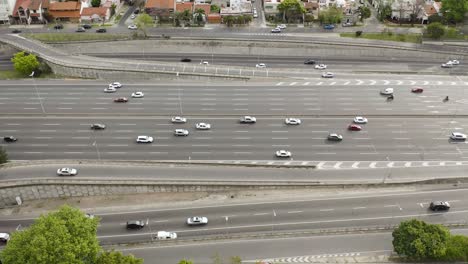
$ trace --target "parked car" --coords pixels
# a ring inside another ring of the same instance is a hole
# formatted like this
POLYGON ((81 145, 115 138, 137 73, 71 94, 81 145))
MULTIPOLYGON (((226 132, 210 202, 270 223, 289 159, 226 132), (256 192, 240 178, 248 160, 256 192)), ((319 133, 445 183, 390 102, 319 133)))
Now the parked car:
POLYGON ((74 31, 77 32, 86 32, 86 29, 83 27, 79 27, 74 31))
POLYGON ((135 14, 139 14, 140 12, 140 10, 139 9, 135 9, 133 13, 135 14))
POLYGON ((142 135, 143 136, 138 136, 136 140, 137 143, 152 143, 153 141, 153 137, 142 135))
POLYGON ((100 28, 95 31, 98 33, 105 33, 108 31, 104 28, 100 28))
POLYGON ((348 27, 353 26, 353 24, 349 22, 345 22, 347 23, 343 23, 342 26, 343 27, 348 27))
POLYGON ((92 26, 88 24, 84 24, 80 26, 86 29, 91 29, 92 27, 92 26))
POLYGON ((8 233, 0 233, 0 242, 3 243, 7 243, 10 239, 10 234, 8 233))
POLYGON ((145 222, 144 222, 140 220, 135 220, 137 221, 128 221, 126 224, 126 228, 129 229, 141 229, 145 227, 145 222))
POLYGON ((132 24, 133 25, 130 25, 129 24, 128 29, 133 30, 137 30, 138 28, 136 25, 132 24))
POLYGON ((3 138, 5 142, 11 143, 12 142, 16 142, 17 140, 17 138, 12 136, 6 136, 3 138))
POLYGON ((77 169, 64 167, 65 168, 59 168, 57 171, 57 175, 60 176, 73 176, 77 175, 77 169))
POLYGON ((450 204, 448 202, 444 201, 434 201, 430 203, 429 208, 430 210, 435 211, 445 210, 445 211, 450 209, 450 204))
POLYGON ((240 123, 256 123, 256 118, 252 116, 245 116, 240 118, 240 123))
POLYGON ((323 28, 327 30, 331 30, 335 28, 336 27, 332 24, 326 24, 328 25, 324 25, 323 28))
POLYGON ((277 156, 275 157, 282 158, 290 158, 292 155, 290 151, 282 150, 278 150, 280 151, 276 151, 275 155, 277 156))
POLYGON ((208 224, 208 218, 206 217, 195 216, 187 219, 186 224, 192 226, 200 225, 204 225, 208 224))
POLYGON ((98 123, 94 123, 96 124, 92 124, 91 127, 92 130, 104 130, 106 127, 106 125, 98 123))
POLYGON ((133 13, 130 17, 131 19, 135 19, 136 17, 135 13, 134 15, 133 13))
POLYGON ((327 138, 330 141, 342 141, 343 138, 342 135, 341 135, 334 133, 330 133, 327 138))
POLYGON ((175 239, 177 238, 177 234, 174 232, 158 231, 156 236, 155 238, 159 240, 168 240, 175 239))
POLYGON ((58 30, 63 29, 63 25, 61 24, 56 24, 54 27, 54 29, 58 30))
POLYGON ((412 89, 411 92, 414 93, 421 93, 425 90, 422 89, 424 88, 416 87, 412 89))
POLYGON ((22 32, 22 31, 18 29, 14 29, 12 32, 12 33, 17 34, 22 32))

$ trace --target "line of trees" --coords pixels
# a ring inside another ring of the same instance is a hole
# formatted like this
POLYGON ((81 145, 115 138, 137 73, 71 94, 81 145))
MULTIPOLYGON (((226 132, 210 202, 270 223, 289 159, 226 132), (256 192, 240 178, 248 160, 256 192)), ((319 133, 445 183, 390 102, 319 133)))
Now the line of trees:
POLYGON ((250 23, 253 19, 253 17, 249 15, 243 15, 235 16, 230 15, 223 17, 223 23, 225 23, 228 27, 232 27, 234 25, 245 25, 250 23))
POLYGON ((468 261, 468 237, 460 235, 451 235, 449 229, 443 226, 436 224, 431 224, 415 219, 401 222, 398 228, 395 229, 392 234, 394 251, 403 259, 411 261, 468 261))

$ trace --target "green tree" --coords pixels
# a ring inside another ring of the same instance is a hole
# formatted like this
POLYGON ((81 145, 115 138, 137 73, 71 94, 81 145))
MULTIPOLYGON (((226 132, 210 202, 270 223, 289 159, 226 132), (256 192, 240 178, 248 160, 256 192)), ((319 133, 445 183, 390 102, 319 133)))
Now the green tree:
POLYGON ((210 9, 211 13, 220 13, 220 7, 217 5, 214 4, 210 6, 210 9))
POLYGON ((1 253, 2 261, 8 264, 41 264, 62 263, 85 264, 92 264, 96 262, 97 256, 100 249, 96 234, 98 222, 98 218, 88 218, 79 210, 66 205, 55 212, 40 216, 32 225, 23 231, 13 233, 9 242, 1 253))
POLYGON ((446 254, 447 246, 450 236, 448 229, 440 225, 428 224, 422 221, 415 219, 401 222, 398 228, 395 229, 392 234, 394 251, 401 257, 414 261, 433 260, 441 259, 446 254))
POLYGON ((427 32, 428 36, 434 39, 440 39, 445 33, 445 26, 438 22, 434 22, 436 23, 432 23, 427 26, 427 32))
POLYGON ((282 13, 283 21, 289 22, 291 17, 292 18, 296 17, 299 15, 306 13, 306 11, 302 3, 296 0, 283 0, 277 7, 278 10, 282 13))
POLYGON ((365 19, 369 18, 371 16, 371 12, 370 8, 369 8, 365 6, 364 7, 360 7, 359 9, 360 13, 360 20, 361 22, 365 19))
POLYGON ((131 255, 124 255, 120 252, 111 250, 113 251, 107 251, 103 252, 99 255, 97 259, 96 264, 143 264, 143 259, 137 258, 135 256, 131 255))
POLYGON ((242 264, 242 260, 241 257, 237 256, 231 256, 230 260, 230 264, 242 264))
POLYGON ((10 60, 13 62, 15 70, 25 75, 29 75, 35 70, 36 70, 39 65, 39 61, 38 61, 36 56, 32 54, 27 54, 23 51, 16 53, 12 59, 10 60))
POLYGON ((464 16, 465 14, 468 10, 468 1, 466 0, 442 0, 442 5, 441 12, 445 18, 447 22, 454 23, 461 22, 464 20, 464 16))
POLYGON ((94 7, 99 7, 101 3, 101 0, 91 0, 91 6, 94 7))
POLYGON ((236 20, 234 16, 230 15, 223 17, 223 21, 227 26, 228 27, 232 27, 235 21, 236 20))
POLYGON ((384 21, 384 20, 389 18, 390 17, 392 13, 392 9, 391 5, 387 3, 388 4, 383 5, 383 7, 379 10, 378 14, 378 18, 380 21, 384 21))
POLYGON ((114 15, 116 11, 116 7, 117 7, 115 3, 112 3, 111 8, 110 6, 111 9, 110 16, 113 16, 114 15))
POLYGON ((0 147, 0 164, 3 164, 8 162, 8 156, 4 148, 0 147))
POLYGON ((343 11, 335 6, 333 6, 321 11, 320 12, 319 16, 319 20, 321 23, 328 24, 333 24, 340 23, 342 19, 343 15, 343 11))
POLYGON ((141 14, 135 19, 135 24, 139 30, 143 32, 145 38, 147 38, 147 28, 150 26, 154 25, 154 21, 152 17, 149 15, 145 13, 141 14))
POLYGON ((447 251, 444 260, 449 261, 461 261, 465 262, 468 261, 468 237, 460 235, 452 235, 449 240, 447 246, 447 251))
POLYGON ((205 10, 201 8, 199 8, 194 11, 194 19, 198 26, 199 26, 204 22, 205 10))
POLYGON ((180 264, 193 264, 193 262, 189 260, 184 259, 182 260, 181 260, 177 263, 180 264))
POLYGON ((433 22, 445 23, 444 21, 444 17, 439 15, 440 14, 434 14, 428 17, 428 24, 435 23, 433 22))

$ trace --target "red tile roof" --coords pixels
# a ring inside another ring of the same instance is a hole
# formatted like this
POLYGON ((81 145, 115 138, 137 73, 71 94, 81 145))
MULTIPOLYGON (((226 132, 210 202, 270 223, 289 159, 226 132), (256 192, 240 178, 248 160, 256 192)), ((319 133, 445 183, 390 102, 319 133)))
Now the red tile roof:
POLYGON ((108 9, 104 7, 89 7, 87 8, 83 8, 82 13, 81 11, 81 16, 88 16, 97 15, 101 17, 105 17, 108 9))
POLYGON ((42 0, 31 0, 31 1, 28 7, 31 10, 37 10, 39 9, 42 2, 42 0))
POLYGON ((146 5, 145 3, 145 8, 166 9, 173 9, 174 7, 174 1, 176 0, 147 0, 146 5))
POLYGON ((437 12, 433 5, 432 4, 428 4, 424 6, 425 13, 429 16, 436 14, 437 12))
POLYGON ((194 2, 186 2, 182 3, 176 3, 176 11, 181 12, 183 12, 185 10, 190 10, 192 13, 193 3, 194 2))
POLYGON ((42 8, 48 8, 49 6, 49 0, 42 0, 42 8))
POLYGON ((56 2, 50 3, 49 8, 50 11, 69 11, 80 10, 81 4, 81 2, 80 1, 74 2, 76 1, 71 1, 67 2, 56 2))
POLYGON ((80 12, 79 10, 75 11, 53 11, 49 10, 49 14, 54 18, 80 18, 80 12))
POLYGON ((211 10, 211 5, 209 4, 195 4, 194 9, 194 13, 197 9, 201 9, 205 10, 205 15, 209 15, 211 10))

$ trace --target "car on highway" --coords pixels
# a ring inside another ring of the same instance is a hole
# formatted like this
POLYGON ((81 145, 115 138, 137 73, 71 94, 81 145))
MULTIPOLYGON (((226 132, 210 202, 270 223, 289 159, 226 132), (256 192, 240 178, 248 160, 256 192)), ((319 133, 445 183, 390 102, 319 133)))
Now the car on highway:
POLYGON ((191 226, 204 225, 208 224, 208 219, 207 217, 195 216, 193 217, 189 217, 186 222, 187 225, 191 226))
POLYGON ((316 63, 315 60, 311 59, 306 59, 304 62, 305 65, 314 65, 316 63))
POLYGON ((276 157, 281 158, 290 158, 292 155, 290 151, 283 150, 279 150, 275 152, 276 157))
POLYGON ((153 137, 148 136, 144 135, 140 135, 142 136, 138 136, 136 140, 137 143, 152 143, 153 141, 153 137))
POLYGON ((353 131, 358 131, 362 130, 362 127, 356 124, 351 124, 348 126, 348 130, 353 131))
POLYGON ((317 66, 316 64, 314 68, 317 69, 322 70, 327 69, 327 65, 323 64, 318 64, 317 66))
POLYGON ((177 234, 175 232, 159 231, 158 231, 156 236, 155 238, 159 240, 170 240, 175 239, 177 238, 177 234))
POLYGON ((342 135, 341 135, 334 133, 330 133, 327 138, 330 141, 342 141, 343 138, 342 135))
POLYGON ((443 68, 452 68, 453 66, 454 65, 450 62, 446 62, 448 63, 444 63, 440 66, 443 68))
POLYGON ((279 28, 275 28, 271 30, 271 33, 281 33, 281 29, 279 28))
POLYGON ((189 58, 183 58, 182 57, 181 62, 190 62, 193 61, 189 58))
POLYGON ((195 127, 197 128, 195 129, 202 130, 209 130, 211 129, 211 125, 207 123, 197 123, 195 127))
POLYGON ((63 168, 59 168, 57 171, 57 175, 60 176, 73 176, 77 175, 78 172, 77 169, 65 167, 63 168))
POLYGON ((83 27, 79 27, 74 31, 77 32, 86 32, 86 29, 83 27))
POLYGON ((206 65, 204 66, 209 65, 209 62, 207 61, 201 61, 200 64, 202 65, 206 65))
POLYGON ((450 60, 449 62, 453 65, 459 65, 460 63, 460 61, 458 60, 450 60))
POLYGON ((386 88, 382 90, 381 89, 380 94, 385 95, 393 95, 394 89, 392 88, 386 88))
POLYGON ((92 124, 91 127, 92 130, 104 130, 106 127, 106 125, 99 123, 94 123, 96 124, 92 124))
POLYGON ((257 65, 256 63, 256 68, 266 68, 267 67, 265 63, 258 63, 257 65))
POLYGON ((449 202, 445 201, 434 201, 430 203, 429 208, 430 210, 435 211, 446 211, 450 209, 450 205, 449 202))
POLYGON ((240 118, 240 123, 256 123, 256 118, 252 116, 244 116, 240 118))
POLYGON ((112 82, 114 83, 110 83, 109 86, 110 88, 114 88, 117 89, 122 87, 122 84, 119 82, 112 82))
POLYGON ((54 26, 54 29, 59 30, 64 28, 62 24, 58 24, 54 26))
POLYGON ((18 29, 15 29, 11 32, 14 34, 18 34, 22 32, 22 31, 18 29))
POLYGON ((127 229, 141 229, 145 227, 145 222, 141 220, 136 220, 132 221, 127 221, 126 226, 127 229))
POLYGON ((91 29, 92 27, 92 26, 88 24, 84 24, 80 26, 86 29, 91 29))
POLYGON ((96 33, 105 33, 108 31, 104 28, 100 28, 96 30, 96 33))
POLYGON ((13 136, 7 136, 3 137, 3 139, 4 141, 9 143, 14 142, 18 141, 17 140, 17 138, 13 136))
POLYGON ((120 98, 116 98, 115 97, 114 102, 119 103, 124 103, 128 102, 128 98, 124 97, 118 97, 120 98))
POLYGON ((0 233, 0 242, 5 244, 6 243, 10 240, 10 234, 8 233, 0 233))
POLYGON ((111 87, 107 87, 102 91, 105 93, 113 93, 117 91, 116 88, 111 87))
POLYGON ((174 135, 177 136, 187 136, 189 135, 189 131, 185 129, 175 129, 174 131, 174 135))
POLYGON ((133 30, 137 30, 138 28, 136 25, 132 24, 128 26, 128 29, 133 30))
POLYGON ((172 124, 173 123, 186 123, 187 121, 187 119, 183 117, 177 116, 173 117, 171 119, 172 124))
POLYGON ((144 97, 144 93, 140 91, 138 91, 131 94, 132 99, 133 98, 142 98, 144 97))
POLYGON ((286 118, 285 120, 285 124, 290 125, 299 125, 301 124, 301 120, 297 118, 286 118))
POLYGON ((282 30, 287 28, 287 26, 285 24, 281 24, 276 27, 282 30))
POLYGON ((328 25, 324 25, 323 28, 323 29, 330 30, 334 29, 336 27, 332 24, 326 24, 328 25))
POLYGON ((414 87, 416 88, 412 88, 411 91, 413 93, 423 93, 424 89, 423 91, 423 88, 419 87, 414 87))
POLYGON ((451 136, 450 137, 451 140, 459 140, 463 141, 466 140, 467 136, 465 134, 458 132, 452 132, 451 136))
POLYGON ((326 73, 322 73, 321 77, 324 78, 333 78, 334 76, 335 75, 331 72, 324 72, 326 73))
POLYGON ((367 118, 360 116, 358 116, 354 118, 353 121, 356 124, 367 124, 368 122, 367 118))

